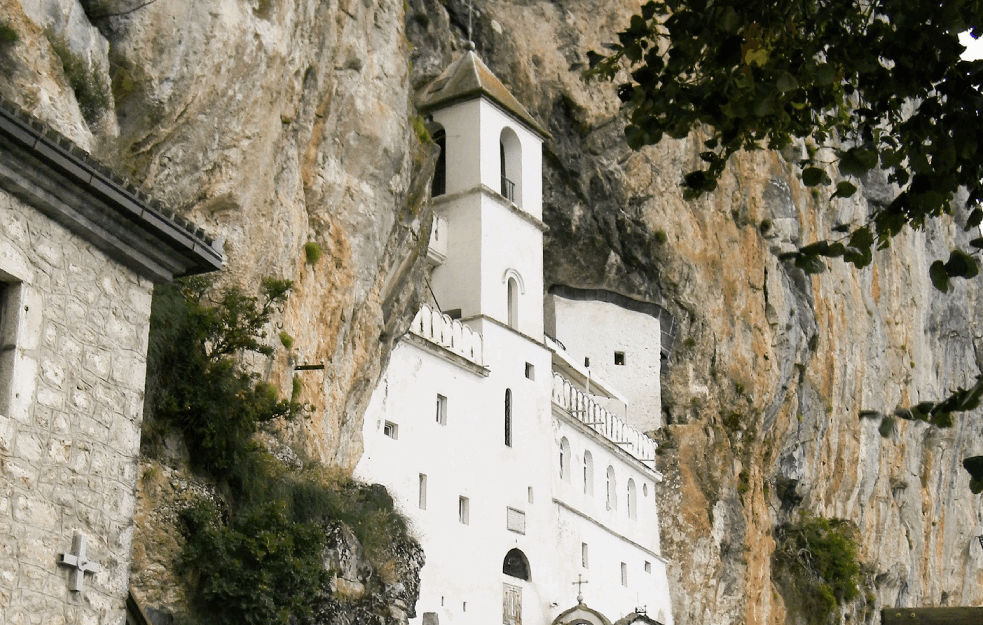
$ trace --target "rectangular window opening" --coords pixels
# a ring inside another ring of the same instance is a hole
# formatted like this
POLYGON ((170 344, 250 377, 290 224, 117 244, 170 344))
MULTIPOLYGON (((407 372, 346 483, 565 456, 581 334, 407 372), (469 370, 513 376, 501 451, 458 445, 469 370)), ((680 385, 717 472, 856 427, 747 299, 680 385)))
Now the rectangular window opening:
POLYGON ((527 495, 528 503, 532 504, 533 502, 534 504, 534 491, 533 487, 529 486, 527 490, 527 495))
POLYGON ((621 351, 614 351, 614 364, 618 366, 625 366, 625 353, 621 351))
POLYGON ((581 556, 581 560, 582 568, 589 568, 588 546, 587 543, 582 543, 581 556))
POLYGON ((436 422, 441 425, 447 425, 447 399, 444 395, 437 394, 436 401, 436 422))
POLYGON ((419 509, 426 510, 427 502, 427 475, 420 473, 419 476, 419 490, 418 501, 419 509))
POLYGON ((535 380, 535 368, 532 364, 527 362, 525 365, 525 377, 531 380, 535 380))
POLYGON ((16 285, 5 283, 0 278, 0 414, 8 414, 9 402, 11 394, 12 376, 17 325, 15 321, 17 312, 14 300, 16 285))
POLYGON ((623 562, 621 564, 621 585, 627 587, 628 585, 628 577, 627 564, 623 562))
POLYGON ((651 573, 651 564, 649 561, 645 561, 644 564, 644 571, 647 573, 651 573))
POLYGON ((460 495, 459 500, 458 514, 460 523, 465 525, 469 525, 469 498, 460 495))
POLYGON ((385 421, 383 428, 383 434, 388 437, 395 440, 398 439, 398 425, 389 421, 385 421))
POLYGON ((584 366, 586 367, 590 367, 590 359, 589 357, 585 357, 584 360, 584 366))

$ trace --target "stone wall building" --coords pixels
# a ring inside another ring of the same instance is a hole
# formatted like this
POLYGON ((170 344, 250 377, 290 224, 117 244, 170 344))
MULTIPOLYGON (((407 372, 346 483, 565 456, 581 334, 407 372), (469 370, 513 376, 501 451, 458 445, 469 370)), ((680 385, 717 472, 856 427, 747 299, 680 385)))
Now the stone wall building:
POLYGON ((222 254, 201 231, 171 216, 145 196, 104 169, 62 137, 0 99, 0 624, 122 623, 128 586, 151 299, 153 285, 183 275, 212 271, 222 266, 222 254))

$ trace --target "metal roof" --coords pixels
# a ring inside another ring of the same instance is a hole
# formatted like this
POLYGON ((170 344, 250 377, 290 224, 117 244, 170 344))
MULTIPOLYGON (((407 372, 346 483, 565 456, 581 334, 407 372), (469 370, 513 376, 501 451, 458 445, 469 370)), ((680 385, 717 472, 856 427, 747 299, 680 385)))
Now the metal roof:
POLYGON ((483 96, 494 102, 516 117, 533 131, 545 139, 550 138, 550 133, 543 128, 480 59, 473 50, 468 50, 465 54, 453 62, 435 79, 424 89, 418 100, 418 108, 425 113, 458 102, 466 101, 483 96))
POLYGON ((83 151, 67 138, 41 122, 10 101, 0 97, 0 188, 14 194, 128 267, 155 282, 166 282, 176 277, 214 271, 222 267, 224 256, 218 244, 199 227, 174 213, 83 151))

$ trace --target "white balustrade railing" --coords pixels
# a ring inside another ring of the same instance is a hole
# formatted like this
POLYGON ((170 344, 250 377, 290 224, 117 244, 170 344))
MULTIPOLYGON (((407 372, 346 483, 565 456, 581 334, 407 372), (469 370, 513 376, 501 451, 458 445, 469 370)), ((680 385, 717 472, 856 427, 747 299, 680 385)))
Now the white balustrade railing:
POLYGON ((409 331, 424 339, 442 347, 478 365, 483 367, 483 340, 481 335, 470 328, 440 312, 424 305, 417 314, 412 323, 409 331))
POLYGON ((553 402, 586 425, 607 438, 636 458, 643 461, 655 461, 656 443, 641 431, 628 424, 608 411, 592 399, 590 395, 582 391, 561 375, 555 372, 553 378, 552 398, 553 402))

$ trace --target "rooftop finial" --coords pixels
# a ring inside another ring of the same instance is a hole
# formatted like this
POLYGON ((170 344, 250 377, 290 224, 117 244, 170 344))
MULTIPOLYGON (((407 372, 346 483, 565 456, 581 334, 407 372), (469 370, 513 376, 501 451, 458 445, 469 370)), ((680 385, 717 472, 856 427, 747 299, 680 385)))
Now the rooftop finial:
POLYGON ((468 26, 468 40, 466 46, 467 49, 473 51, 475 50, 475 46, 472 37, 473 4, 473 0, 468 0, 469 17, 468 26))

